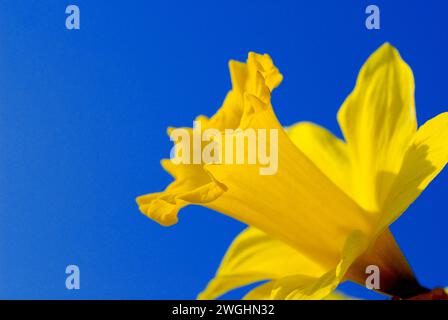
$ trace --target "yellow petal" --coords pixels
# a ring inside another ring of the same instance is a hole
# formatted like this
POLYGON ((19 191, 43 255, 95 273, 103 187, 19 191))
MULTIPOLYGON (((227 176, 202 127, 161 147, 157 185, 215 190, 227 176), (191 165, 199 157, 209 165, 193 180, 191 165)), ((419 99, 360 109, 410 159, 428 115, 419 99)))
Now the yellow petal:
POLYGON ((356 200, 353 196, 351 190, 351 182, 352 178, 350 160, 346 144, 324 128, 309 122, 300 122, 289 127, 285 128, 289 137, 298 148, 327 176, 338 186, 349 195, 356 200))
POLYGON ((295 274, 298 272, 310 276, 319 276, 325 271, 319 266, 302 255, 297 251, 284 243, 271 237, 265 233, 252 227, 249 227, 236 237, 223 259, 214 279, 210 281, 206 289, 199 295, 198 299, 214 299, 229 291, 245 285, 261 281, 279 278, 295 274))
POLYGON ((389 44, 385 44, 373 54, 363 66, 358 77, 355 89, 345 101, 338 114, 338 119, 348 147, 353 171, 353 191, 359 204, 369 211, 379 211, 390 189, 394 176, 400 169, 404 155, 417 127, 414 102, 414 81, 412 72, 408 65, 402 60, 397 50, 389 44))
MULTIPOLYGON (((288 128, 287 132, 292 141, 334 182, 342 189, 354 199, 356 195, 352 190, 350 183, 351 175, 356 175, 356 172, 351 173, 350 161, 347 153, 348 149, 344 142, 339 139, 326 130, 318 126, 311 123, 302 122, 294 125, 288 128)), ((366 267, 370 265, 377 265, 381 271, 381 292, 391 295, 403 294, 402 284, 406 282, 409 292, 409 296, 421 288, 415 280, 413 273, 390 231, 386 229, 374 243, 374 245, 360 257, 345 277, 362 285, 365 285, 366 274, 365 273, 366 267)))
POLYGON ((300 300, 319 300, 328 297, 336 288, 343 279, 346 272, 351 265, 368 246, 368 239, 360 231, 354 231, 348 237, 341 255, 340 260, 336 267, 319 277, 311 277, 300 275, 294 275, 271 281, 252 290, 244 299, 249 299, 300 300))
POLYGON ((271 293, 274 287, 275 283, 274 281, 269 281, 253 289, 246 294, 243 299, 246 300, 271 300, 271 293))
POLYGON ((382 225, 386 225, 392 223, 420 194, 445 166, 448 160, 448 113, 443 113, 430 120, 420 127, 405 155, 402 167, 396 177, 392 189, 385 203, 387 215, 383 217, 382 225))
MULTIPOLYGON (((390 45, 385 45, 372 55, 361 71, 356 87, 339 112, 339 120, 347 140, 347 144, 319 126, 309 123, 299 123, 289 128, 288 133, 293 142, 334 182, 364 208, 376 210, 383 217, 390 215, 392 210, 386 206, 385 201, 391 192, 407 190, 407 186, 390 187, 401 164, 404 157, 404 151, 415 130, 416 123, 413 96, 413 83, 412 72, 390 45)), ((409 287, 407 291, 414 292, 420 289, 407 262, 389 231, 380 231, 389 224, 378 224, 379 238, 347 274, 348 278, 363 285, 366 277, 364 271, 367 265, 379 265, 382 271, 382 292, 392 294, 402 293, 401 285, 406 282, 409 287)), ((413 172, 419 172, 418 168, 413 172)))

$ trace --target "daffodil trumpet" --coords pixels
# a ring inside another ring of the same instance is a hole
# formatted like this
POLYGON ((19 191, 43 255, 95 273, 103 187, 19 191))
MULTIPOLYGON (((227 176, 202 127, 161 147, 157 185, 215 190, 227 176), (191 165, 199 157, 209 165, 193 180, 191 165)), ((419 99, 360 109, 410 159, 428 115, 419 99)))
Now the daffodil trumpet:
POLYGON ((244 130, 238 129, 224 129, 224 135, 218 130, 213 128, 201 129, 201 121, 194 121, 193 126, 192 135, 190 130, 183 128, 177 128, 169 131, 170 140, 174 142, 170 157, 172 164, 200 164, 204 163, 213 164, 223 164, 251 165, 258 164, 262 165, 259 170, 260 175, 272 175, 276 173, 278 166, 278 129, 272 129, 269 130, 261 128, 256 130, 252 128, 248 128, 244 130), (266 153, 269 149, 270 154, 266 153))
MULTIPOLYGON (((247 224, 248 228, 238 235, 228 249, 215 276, 200 295, 198 299, 214 299, 233 289, 254 283, 262 283, 246 294, 245 299, 332 299, 336 297, 335 290, 340 283, 349 280, 365 286, 367 266, 375 266, 380 272, 380 284, 375 290, 386 295, 403 298, 440 296, 420 285, 388 228, 420 194, 444 167, 448 159, 448 113, 442 113, 418 128, 415 111, 413 74, 396 49, 389 44, 385 44, 372 54, 362 68, 353 91, 344 102, 337 116, 345 140, 338 138, 325 129, 313 123, 302 122, 283 128, 275 116, 271 103, 271 94, 283 78, 269 56, 249 53, 246 63, 229 61, 232 87, 219 110, 210 118, 201 115, 195 120, 201 122, 201 130, 215 129, 215 139, 236 138, 236 132, 252 129, 277 130, 278 165, 273 175, 260 175, 261 164, 257 162, 240 165, 223 161, 211 161, 200 159, 194 163, 183 163, 164 159, 161 164, 175 179, 163 192, 148 194, 137 198, 140 211, 165 227, 177 223, 179 209, 190 204, 203 205, 247 224)), ((274 154, 271 144, 266 144, 266 154, 274 154)), ((204 148, 204 144, 200 143, 189 148, 204 148)), ((226 151, 224 147, 221 156, 226 157, 226 151)), ((194 129, 186 129, 190 136, 194 129)))

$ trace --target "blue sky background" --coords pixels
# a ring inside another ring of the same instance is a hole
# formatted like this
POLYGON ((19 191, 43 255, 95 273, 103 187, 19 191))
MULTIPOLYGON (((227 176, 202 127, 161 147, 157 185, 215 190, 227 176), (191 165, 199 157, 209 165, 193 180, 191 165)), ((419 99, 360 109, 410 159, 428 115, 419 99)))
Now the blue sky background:
MULTIPOLYGON (((167 126, 190 125, 197 114, 213 115, 230 87, 227 63, 229 59, 245 60, 248 51, 269 53, 285 77, 283 84, 276 90, 273 101, 279 119, 286 125, 302 120, 314 121, 340 134, 335 118, 338 108, 353 87, 359 69, 369 55, 386 40, 395 45, 412 68, 416 79, 416 99, 419 124, 447 109, 448 38, 447 1, 246 1, 197 2, 74 0, 6 0, 0 2, 0 298, 108 298, 139 299, 194 298, 212 276, 227 246, 243 227, 240 223, 204 208, 190 207, 181 212, 179 225, 163 228, 140 214, 134 200, 137 195, 163 189, 172 179, 159 167, 159 159, 167 157, 171 146, 165 132, 167 126), (365 7, 375 3, 381 8, 381 31, 369 31, 364 27, 365 7), (81 291, 68 291, 65 287, 65 267, 70 264, 80 265, 81 273, 81 291), (65 28, 65 6, 77 4, 81 11, 81 31, 70 31, 65 28)), ((401 218, 391 228, 421 282, 426 286, 448 285, 448 256, 446 246, 448 216, 446 210, 448 173, 444 171, 401 218)), ((344 291, 363 297, 378 297, 364 288, 344 284, 344 291)), ((225 297, 238 298, 243 292, 239 290, 225 297)))

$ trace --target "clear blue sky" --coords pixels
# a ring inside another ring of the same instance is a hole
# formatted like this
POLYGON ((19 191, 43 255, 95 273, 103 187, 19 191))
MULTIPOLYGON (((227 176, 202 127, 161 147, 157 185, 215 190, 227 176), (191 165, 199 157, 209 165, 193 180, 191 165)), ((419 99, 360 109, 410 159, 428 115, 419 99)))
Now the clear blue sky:
MULTIPOLYGON (((134 199, 137 195, 162 189, 172 180, 159 166, 159 159, 168 157, 171 144, 165 133, 166 126, 191 125, 194 117, 201 113, 211 115, 219 106, 230 86, 227 65, 229 58, 244 60, 249 50, 270 54, 285 77, 273 100, 279 120, 286 125, 302 120, 315 121, 340 134, 335 118, 338 108, 353 86, 359 69, 369 54, 386 40, 395 45, 412 68, 416 79, 416 99, 419 124, 448 109, 448 28, 446 24, 448 5, 446 1, 243 1, 168 1, 6 0, 0 2, 0 298, 160 298, 194 298, 212 276, 228 244, 243 227, 240 223, 206 209, 192 206, 182 211, 179 224, 171 228, 163 228, 139 213, 134 199), (378 4, 381 10, 381 31, 368 31, 364 26, 366 5, 378 4), (81 291, 65 290, 65 266, 76 263, 81 269, 81 291), (69 32, 65 27, 65 6, 77 4, 81 11, 81 30, 69 32)), ((446 246, 448 216, 446 208, 448 175, 445 170, 391 229, 422 283, 427 286, 448 285, 448 257, 446 246)), ((348 284, 344 290, 362 297, 375 296, 363 289, 348 284)), ((241 290, 226 297, 241 297, 241 290)))

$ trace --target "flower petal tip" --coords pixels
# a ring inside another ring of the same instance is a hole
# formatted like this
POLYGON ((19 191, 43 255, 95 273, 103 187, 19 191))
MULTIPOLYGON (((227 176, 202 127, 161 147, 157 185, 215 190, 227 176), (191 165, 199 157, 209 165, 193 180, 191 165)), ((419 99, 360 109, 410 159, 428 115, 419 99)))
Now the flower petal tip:
POLYGON ((147 197, 152 195, 145 196, 141 196, 136 199, 139 206, 139 210, 145 215, 151 219, 163 226, 171 226, 177 223, 178 219, 177 215, 179 210, 181 206, 177 204, 173 204, 166 201, 160 198, 154 198, 148 202, 147 197))

